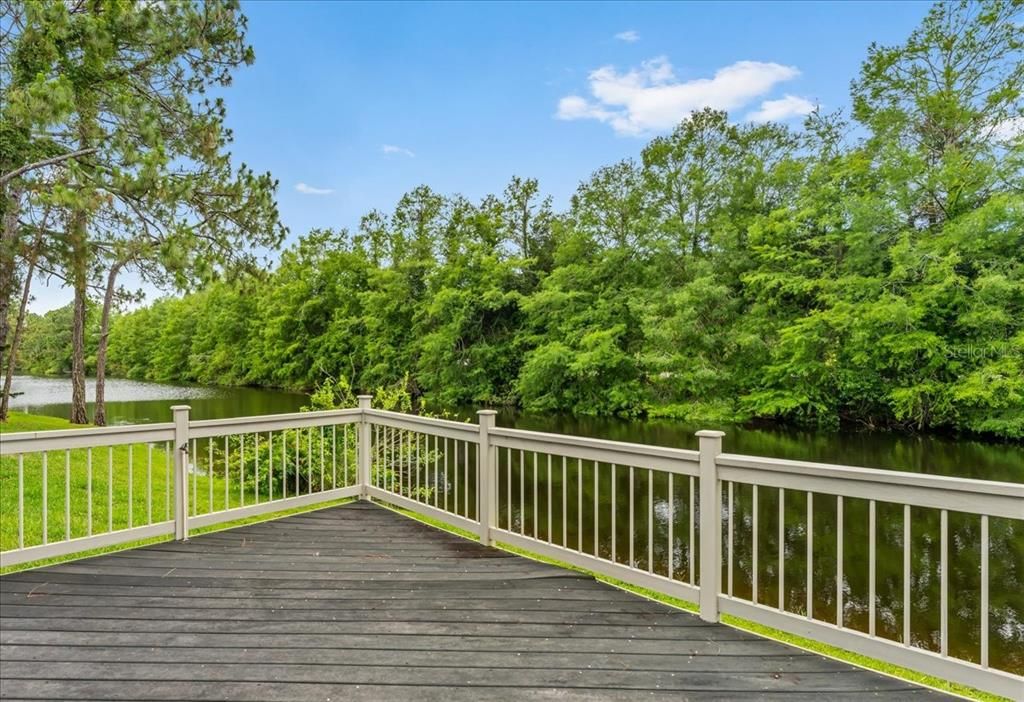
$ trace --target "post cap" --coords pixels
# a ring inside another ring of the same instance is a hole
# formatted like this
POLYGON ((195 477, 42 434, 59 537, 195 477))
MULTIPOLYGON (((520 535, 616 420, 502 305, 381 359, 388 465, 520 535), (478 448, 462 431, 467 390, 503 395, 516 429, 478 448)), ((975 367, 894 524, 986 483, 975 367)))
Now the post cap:
POLYGON ((360 395, 356 395, 357 399, 372 399, 374 395, 370 394, 358 394, 360 395))
POLYGON ((183 411, 187 411, 191 409, 190 405, 175 405, 170 407, 171 411, 174 412, 183 411))
POLYGON ((727 434, 723 431, 717 430, 700 430, 695 433, 695 436, 702 438, 722 438, 727 434))
POLYGON ((496 415, 498 411, 491 409, 484 409, 476 411, 478 415, 491 416, 496 415))

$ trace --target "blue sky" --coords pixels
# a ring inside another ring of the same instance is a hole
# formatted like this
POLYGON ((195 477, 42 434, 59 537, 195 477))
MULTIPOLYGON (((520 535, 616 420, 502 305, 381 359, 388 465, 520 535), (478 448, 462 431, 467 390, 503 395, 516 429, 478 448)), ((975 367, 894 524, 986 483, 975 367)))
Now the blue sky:
MULTIPOLYGON (((564 206, 580 181, 596 168, 639 153, 646 141, 700 106, 728 107, 734 120, 772 116, 799 123, 800 113, 816 102, 828 111, 848 106, 848 90, 871 41, 887 44, 902 42, 930 7, 916 2, 662 3, 408 3, 275 2, 243 1, 257 62, 239 73, 224 95, 235 140, 231 153, 258 171, 270 170, 280 182, 279 205, 292 241, 313 227, 357 227, 360 216, 372 208, 390 210, 403 192, 424 183, 443 193, 459 192, 473 199, 501 190, 512 175, 536 177, 558 207, 564 206)), ((41 311, 67 303, 67 290, 39 287, 34 310, 41 311)))

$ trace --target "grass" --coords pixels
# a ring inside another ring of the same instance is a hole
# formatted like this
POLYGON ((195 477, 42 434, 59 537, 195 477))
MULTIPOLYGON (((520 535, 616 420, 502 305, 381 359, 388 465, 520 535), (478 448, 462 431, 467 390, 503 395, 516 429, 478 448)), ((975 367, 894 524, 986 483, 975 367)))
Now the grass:
MULTIPOLYGON (((1006 698, 954 683, 809 639, 795 635, 731 615, 722 615, 721 620, 723 624, 837 660, 940 691, 965 698, 987 702, 1009 702, 1006 698)), ((682 599, 665 595, 655 590, 641 587, 504 543, 494 543, 495 547, 527 558, 591 576, 597 580, 648 599, 694 613, 700 611, 696 604, 682 599)), ((391 509, 411 518, 447 532, 472 540, 478 540, 477 534, 397 506, 385 505, 391 509)))

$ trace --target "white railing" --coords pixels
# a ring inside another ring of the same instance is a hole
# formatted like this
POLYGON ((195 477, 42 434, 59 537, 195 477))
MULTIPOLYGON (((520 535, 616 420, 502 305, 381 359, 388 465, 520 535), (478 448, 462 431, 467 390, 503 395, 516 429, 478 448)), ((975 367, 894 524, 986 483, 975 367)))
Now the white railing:
POLYGON ((991 660, 991 543, 1020 544, 1024 522, 1024 485, 724 454, 721 432, 699 432, 699 452, 495 427, 493 411, 481 411, 477 425, 371 409, 369 396, 361 396, 357 409, 190 422, 187 407, 176 407, 172 424, 3 435, 0 439, 0 481, 17 491, 16 519, 3 514, 3 567, 171 533, 184 540, 191 530, 246 517, 348 497, 379 500, 475 533, 483 543, 501 542, 698 604, 701 617, 712 622, 728 614, 1014 699, 1024 697, 1024 650, 991 660), (959 577, 976 581, 976 652, 950 645, 950 573, 959 566, 959 577), (879 549, 901 549, 902 611, 880 610, 879 549), (938 623, 913 622, 912 600, 938 578, 938 623), (915 523, 937 534, 937 557, 915 558, 915 523), (977 520, 977 545, 961 532, 952 540, 950 520, 977 520), (893 510, 902 519, 895 548, 890 542, 893 510), (881 548, 878 542, 880 510, 889 517, 881 548), (853 597, 854 582, 866 581, 866 597, 853 597), (866 539, 867 563, 850 562, 859 555, 866 539), (834 571, 822 585, 822 572, 834 571))
POLYGON ((0 566, 5 567, 168 535, 184 540, 193 529, 361 494, 356 468, 359 448, 357 433, 363 410, 357 409, 189 422, 189 407, 175 406, 171 423, 88 429, 0 434, 0 487, 4 496, 17 496, 0 514, 1 535, 0 566))

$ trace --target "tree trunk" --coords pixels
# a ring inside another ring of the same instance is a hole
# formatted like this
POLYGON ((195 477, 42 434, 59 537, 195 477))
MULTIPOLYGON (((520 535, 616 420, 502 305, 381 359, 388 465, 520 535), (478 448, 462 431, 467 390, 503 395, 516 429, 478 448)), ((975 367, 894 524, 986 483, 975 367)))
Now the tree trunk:
POLYGON ((71 410, 69 419, 72 424, 88 424, 88 418, 86 408, 85 383, 85 334, 87 291, 88 246, 86 239, 86 212, 80 211, 75 214, 72 221, 71 244, 71 278, 74 291, 72 340, 72 397, 71 410))
POLYGON ((96 361, 96 374, 94 420, 94 424, 98 426, 106 426, 105 407, 105 369, 108 345, 109 327, 117 276, 122 264, 114 262, 111 267, 108 276, 102 311, 96 361))
POLYGON ((0 368, 6 358, 7 340, 9 329, 8 315, 15 288, 15 257, 18 235, 18 222, 23 188, 17 184, 4 189, 2 228, 0 232, 0 368))
POLYGON ((17 321, 7 358, 6 369, 2 393, 0 397, 0 422, 8 420, 9 404, 13 375, 15 371, 17 353, 24 327, 33 276, 43 237, 42 233, 46 225, 45 217, 33 244, 32 250, 30 251, 17 321))

